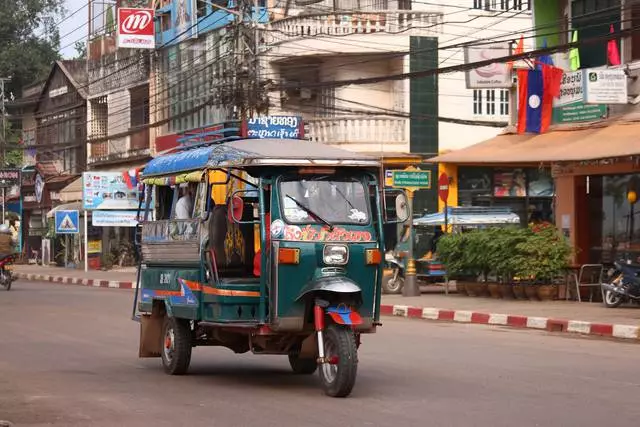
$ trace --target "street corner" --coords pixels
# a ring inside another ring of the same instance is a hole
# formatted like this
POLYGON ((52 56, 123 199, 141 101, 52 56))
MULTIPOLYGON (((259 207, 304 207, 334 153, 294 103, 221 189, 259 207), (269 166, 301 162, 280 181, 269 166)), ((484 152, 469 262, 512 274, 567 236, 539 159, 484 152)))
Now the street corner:
POLYGON ((640 326, 575 320, 558 319, 536 316, 529 316, 479 312, 467 310, 455 310, 432 307, 416 307, 405 305, 388 305, 381 305, 381 316, 388 316, 431 321, 462 323, 535 330, 553 333, 564 333, 576 336, 590 336, 640 342, 640 326))

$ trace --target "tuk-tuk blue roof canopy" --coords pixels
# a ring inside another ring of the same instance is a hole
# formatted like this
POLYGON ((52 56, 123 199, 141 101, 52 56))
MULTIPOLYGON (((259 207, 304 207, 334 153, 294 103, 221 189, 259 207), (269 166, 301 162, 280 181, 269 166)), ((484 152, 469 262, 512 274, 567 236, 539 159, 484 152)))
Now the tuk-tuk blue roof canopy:
POLYGON ((151 160, 144 169, 143 177, 166 176, 210 168, 265 166, 360 166, 380 167, 379 161, 373 157, 314 142, 294 139, 244 139, 198 147, 181 149, 173 153, 160 156, 151 160))
MULTIPOLYGON (((520 216, 513 212, 510 208, 498 207, 449 207, 447 210, 447 223, 452 226, 459 225, 473 226, 486 225, 495 225, 520 224, 520 216)), ((445 224, 445 211, 436 213, 427 214, 419 218, 414 219, 414 226, 437 226, 445 224)))

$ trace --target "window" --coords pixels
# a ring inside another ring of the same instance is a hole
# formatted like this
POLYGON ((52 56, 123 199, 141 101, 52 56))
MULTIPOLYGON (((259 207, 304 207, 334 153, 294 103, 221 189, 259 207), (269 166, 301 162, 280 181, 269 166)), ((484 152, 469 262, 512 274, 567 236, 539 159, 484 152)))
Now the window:
POLYGON ((482 113, 482 90, 473 90, 473 111, 475 115, 481 115, 482 113))
POLYGON ((497 116, 495 115, 505 116, 509 115, 509 90, 500 90, 490 89, 488 90, 473 90, 473 114, 476 115, 497 116))
POLYGON ((489 115, 495 115, 495 90, 487 90, 486 93, 486 114, 489 115))
POLYGON ((302 180, 289 180, 281 182, 280 187, 284 217, 287 222, 299 224, 321 223, 325 221, 331 224, 365 224, 369 223, 368 195, 362 183, 356 179, 342 178, 335 180, 325 177, 318 176, 302 180))
POLYGON ((504 11, 511 10, 520 11, 531 10, 531 0, 474 0, 474 9, 482 9, 488 11, 504 11))
POLYGON ((500 115, 505 116, 509 115, 509 91, 507 90, 501 90, 500 93, 500 115))

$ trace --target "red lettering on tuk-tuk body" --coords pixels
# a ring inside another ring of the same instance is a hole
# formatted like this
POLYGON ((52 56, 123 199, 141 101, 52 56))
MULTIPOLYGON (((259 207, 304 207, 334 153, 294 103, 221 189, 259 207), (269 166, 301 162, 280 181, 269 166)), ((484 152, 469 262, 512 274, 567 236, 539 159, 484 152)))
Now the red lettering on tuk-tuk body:
POLYGON ((370 231, 352 230, 348 230, 342 227, 334 227, 332 231, 327 227, 318 228, 308 225, 302 228, 295 226, 286 226, 283 240, 327 242, 367 242, 372 241, 373 237, 370 231))

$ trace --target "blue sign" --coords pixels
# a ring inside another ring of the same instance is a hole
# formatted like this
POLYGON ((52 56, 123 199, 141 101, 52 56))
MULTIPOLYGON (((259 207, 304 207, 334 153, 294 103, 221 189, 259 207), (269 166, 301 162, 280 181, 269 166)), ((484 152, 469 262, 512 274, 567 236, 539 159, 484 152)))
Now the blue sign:
POLYGON ((296 116, 264 116, 248 119, 245 124, 245 134, 246 138, 250 138, 263 139, 267 138, 274 139, 302 139, 304 136, 304 127, 302 117, 296 116))
POLYGON ((78 234, 80 230, 79 229, 79 211, 75 210, 61 210, 59 211, 55 211, 55 234, 78 234))

